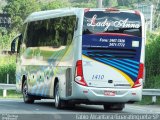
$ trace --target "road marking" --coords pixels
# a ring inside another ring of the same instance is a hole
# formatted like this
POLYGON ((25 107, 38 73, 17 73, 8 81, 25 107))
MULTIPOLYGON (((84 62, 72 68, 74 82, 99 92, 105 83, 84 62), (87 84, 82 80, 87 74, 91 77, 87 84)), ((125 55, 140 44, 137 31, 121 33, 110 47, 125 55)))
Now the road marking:
MULTIPOLYGON (((149 113, 160 113, 160 111, 152 110, 150 109, 152 108, 148 108, 144 106, 140 107, 141 106, 133 106, 127 105, 127 108, 125 109, 134 109, 134 111, 137 110, 149 113)), ((138 113, 138 112, 137 111, 137 113, 138 113)))

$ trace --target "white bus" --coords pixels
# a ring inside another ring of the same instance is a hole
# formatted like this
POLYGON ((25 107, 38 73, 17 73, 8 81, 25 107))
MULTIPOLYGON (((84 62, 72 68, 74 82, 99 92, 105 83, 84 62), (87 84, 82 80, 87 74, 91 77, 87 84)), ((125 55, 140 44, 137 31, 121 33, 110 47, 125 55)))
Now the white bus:
MULTIPOLYGON (((96 104, 103 105, 105 110, 111 109, 116 110, 123 110, 125 103, 140 101, 142 97, 143 78, 144 66, 145 42, 144 17, 140 12, 131 10, 105 9, 95 9, 73 8, 68 8, 66 9, 61 9, 37 12, 33 13, 27 17, 24 23, 22 34, 18 38, 17 57, 16 80, 16 84, 17 90, 23 92, 24 103, 32 103, 36 100, 47 98, 55 98, 55 108, 62 108, 68 105, 72 106, 76 104, 96 104)), ((15 50, 14 44, 12 44, 12 52, 16 51, 15 50)))

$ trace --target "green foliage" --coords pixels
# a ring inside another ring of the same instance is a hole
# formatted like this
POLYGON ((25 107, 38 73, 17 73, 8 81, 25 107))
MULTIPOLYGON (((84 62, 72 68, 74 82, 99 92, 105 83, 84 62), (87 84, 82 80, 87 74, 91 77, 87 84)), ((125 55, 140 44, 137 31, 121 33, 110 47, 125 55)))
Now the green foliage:
POLYGON ((9 36, 7 34, 7 30, 4 28, 0 28, 0 49, 3 50, 1 49, 6 49, 6 46, 9 42, 9 36))
POLYGON ((96 1, 98 0, 78 0, 74 2, 72 2, 71 6, 73 7, 86 8, 96 8, 96 4, 97 2, 96 1))
POLYGON ((106 6, 108 6, 110 1, 111 0, 103 0, 103 4, 106 6))
POLYGON ((79 3, 81 4, 77 3, 72 4, 72 7, 76 7, 83 8, 81 7, 86 8, 95 8, 97 6, 95 4, 89 3, 85 4, 87 3, 79 3))
POLYGON ((145 1, 146 0, 117 0, 118 6, 130 6, 131 4, 138 3, 145 1))
POLYGON ((158 95, 156 103, 152 103, 152 96, 142 96, 142 101, 138 102, 136 102, 136 104, 143 105, 149 105, 156 104, 160 105, 160 97, 158 95))
POLYGON ((103 6, 106 7, 111 8, 109 7, 114 7, 118 5, 117 0, 103 0, 103 6))
POLYGON ((152 99, 151 96, 142 96, 142 101, 138 102, 135 103, 137 104, 144 105, 148 105, 152 103, 152 99))
POLYGON ((16 33, 13 31, 9 33, 8 32, 6 29, 2 28, 0 28, 0 51, 3 50, 10 50, 10 45, 13 38, 14 37, 16 36, 16 33))
POLYGON ((31 13, 35 11, 39 11, 40 9, 39 5, 37 4, 36 0, 7 0, 8 4, 4 7, 3 11, 5 11, 10 14, 11 14, 12 25, 12 29, 16 30, 14 31, 19 31, 21 29, 24 19, 31 13))
POLYGON ((42 3, 40 4, 41 10, 50 10, 60 8, 69 7, 70 5, 68 1, 69 0, 64 0, 60 1, 58 0, 54 0, 54 1, 46 3, 42 3))
MULTIPOLYGON (((6 98, 22 98, 22 94, 20 93, 18 93, 14 90, 7 90, 7 94, 6 98)), ((0 98, 4 97, 3 96, 3 90, 0 90, 0 98)))
POLYGON ((2 56, 1 54, 0 59, 0 83, 6 83, 7 81, 7 74, 9 74, 9 83, 15 83, 15 77, 16 63, 15 65, 16 62, 15 61, 16 57, 14 56, 2 56))
POLYGON ((160 86, 160 80, 159 82, 160 76, 160 51, 159 53, 160 49, 160 35, 152 34, 148 34, 147 40, 146 51, 146 57, 145 55, 146 61, 145 60, 146 70, 146 80, 145 84, 146 82, 145 87, 148 88, 159 88, 160 86))
POLYGON ((0 49, 4 49, 2 50, 6 49, 4 50, 8 49, 8 44, 10 44, 10 39, 9 41, 10 38, 9 37, 11 36, 5 35, 1 36, 0 37, 0 49))
POLYGON ((92 0, 74 0, 74 2, 81 3, 86 3, 94 1, 92 0))
POLYGON ((6 5, 6 1, 4 0, 0 0, 0 12, 1 12, 3 7, 6 5))

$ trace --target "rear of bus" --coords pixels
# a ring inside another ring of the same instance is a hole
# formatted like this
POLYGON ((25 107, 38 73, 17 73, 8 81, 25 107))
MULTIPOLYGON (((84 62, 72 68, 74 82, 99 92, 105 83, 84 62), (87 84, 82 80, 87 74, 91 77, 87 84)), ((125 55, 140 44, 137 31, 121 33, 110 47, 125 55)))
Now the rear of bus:
POLYGON ((78 94, 81 99, 86 99, 91 102, 108 103, 112 102, 113 103, 122 103, 140 101, 142 97, 142 89, 144 65, 144 43, 145 45, 144 38, 145 40, 144 33, 144 20, 140 12, 134 11, 122 11, 109 9, 101 10, 101 11, 89 9, 84 11, 83 25, 82 38, 82 60, 78 60, 76 63, 75 81, 76 85, 76 89, 79 90, 79 94, 78 94))

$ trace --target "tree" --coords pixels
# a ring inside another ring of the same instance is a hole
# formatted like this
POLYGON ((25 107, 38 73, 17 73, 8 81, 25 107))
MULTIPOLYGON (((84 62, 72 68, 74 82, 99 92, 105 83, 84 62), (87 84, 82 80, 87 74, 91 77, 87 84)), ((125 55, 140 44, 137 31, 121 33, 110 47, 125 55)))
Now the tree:
POLYGON ((0 0, 0 12, 2 12, 2 8, 6 5, 6 1, 4 0, 0 0))
POLYGON ((41 6, 40 4, 41 8, 41 10, 50 10, 60 8, 70 7, 70 2, 69 4, 68 0, 60 0, 62 1, 58 0, 53 0, 55 1, 47 2, 43 3, 45 2, 41 2, 41 6))
POLYGON ((97 0, 75 0, 74 2, 73 0, 71 6, 74 7, 88 8, 95 8, 96 6, 96 4, 97 0))
POLYGON ((3 11, 4 11, 10 14, 11 16, 12 23, 11 27, 12 25, 11 29, 17 31, 21 30, 21 29, 23 22, 27 16, 31 13, 35 11, 39 11, 40 10, 40 6, 39 5, 36 1, 37 0, 7 0, 7 4, 8 3, 4 8, 3 11))

